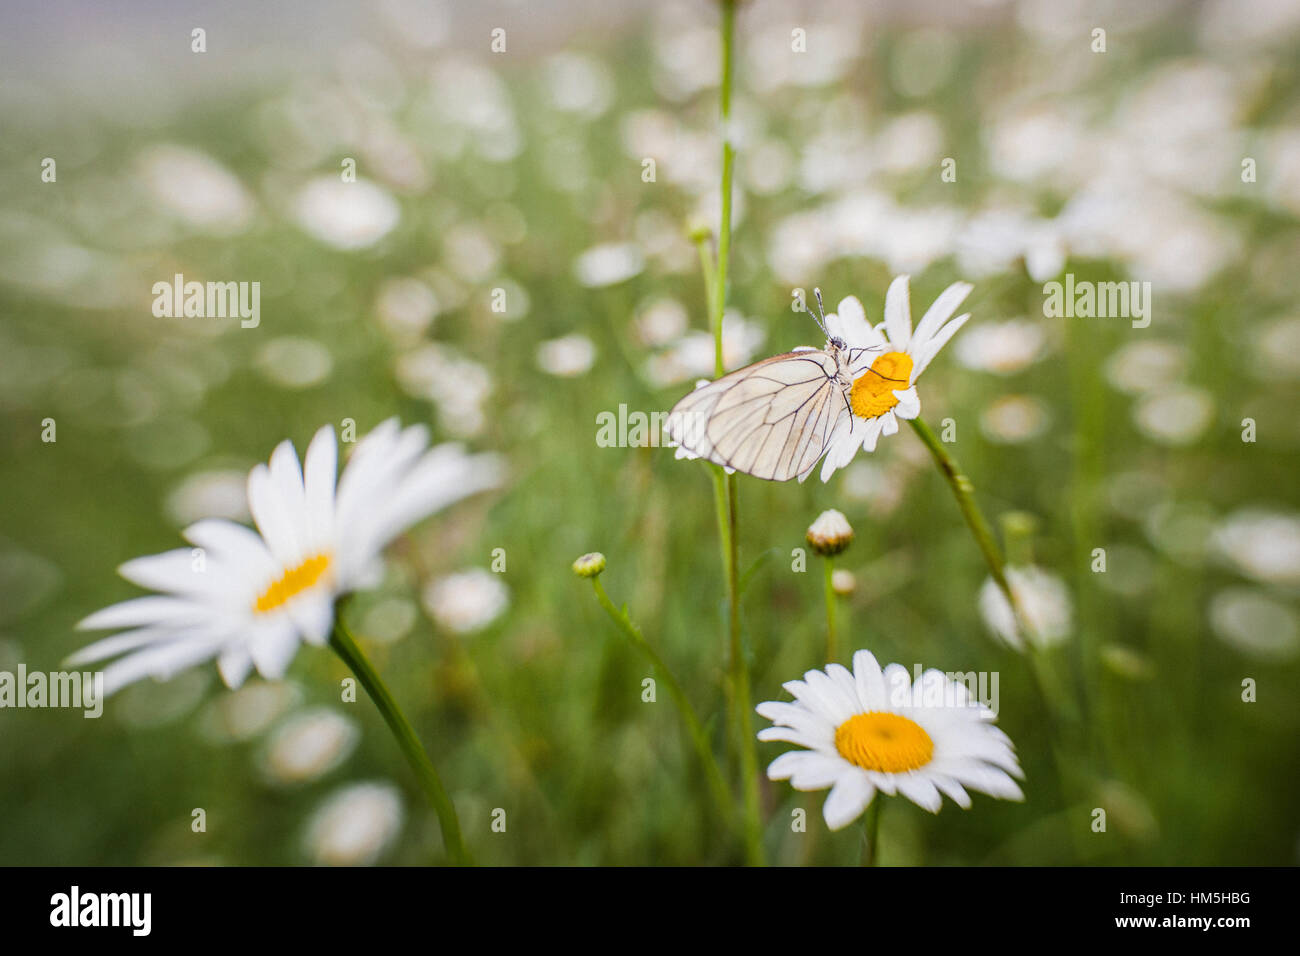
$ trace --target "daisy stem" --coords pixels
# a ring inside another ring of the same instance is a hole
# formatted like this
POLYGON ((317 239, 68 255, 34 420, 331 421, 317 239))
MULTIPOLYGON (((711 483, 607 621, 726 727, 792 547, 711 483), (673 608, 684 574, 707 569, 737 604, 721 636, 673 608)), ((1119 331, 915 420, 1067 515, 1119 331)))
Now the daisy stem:
POLYGON ((376 705, 406 757, 438 817, 445 846, 452 861, 458 865, 474 865, 464 844, 455 808, 438 774, 411 725, 377 672, 370 663, 343 622, 341 613, 336 613, 330 645, 358 678, 376 705))
POLYGON ((827 556, 824 560, 824 577, 827 623, 826 661, 830 663, 836 660, 838 655, 836 628, 836 611, 835 604, 836 598, 833 586, 833 560, 827 556))
POLYGON ((878 866, 879 853, 878 855, 880 819, 884 798, 882 794, 877 793, 868 808, 864 822, 864 837, 866 842, 863 855, 863 866, 878 866))
POLYGON ((617 609, 597 577, 591 577, 591 581, 599 603, 632 644, 649 662, 666 686, 675 702, 692 740, 709 786, 723 819, 728 821, 732 820, 732 797, 722 775, 702 725, 678 681, 658 654, 645 639, 639 627, 631 619, 626 609, 617 609))
MULTIPOLYGON (((729 679, 736 743, 739 750, 747 861, 752 865, 764 864, 756 743, 752 723, 748 667, 744 655, 740 623, 737 518, 737 483, 734 475, 726 475, 714 467, 715 494, 729 609, 728 631, 730 660, 729 679)), ((716 257, 711 264, 702 239, 698 239, 715 350, 715 374, 719 377, 725 373, 722 326, 725 311, 732 226, 732 200, 735 153, 732 141, 731 114, 734 66, 736 0, 721 0, 721 44, 720 125, 722 139, 721 210, 716 257)))
POLYGON ((990 526, 975 500, 973 484, 928 425, 918 416, 909 422, 918 436, 930 451, 940 471, 951 488, 964 517, 989 568, 991 577, 1007 599, 1022 630, 1028 635, 1030 630, 1021 606, 1010 586, 1005 573, 1005 563, 990 526))

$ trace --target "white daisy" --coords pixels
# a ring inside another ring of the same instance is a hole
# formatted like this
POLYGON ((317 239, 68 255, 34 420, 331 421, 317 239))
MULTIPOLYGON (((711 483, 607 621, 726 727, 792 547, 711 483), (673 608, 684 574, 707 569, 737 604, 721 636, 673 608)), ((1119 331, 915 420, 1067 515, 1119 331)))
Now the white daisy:
POLYGON ((850 350, 864 350, 849 367, 852 383, 849 398, 852 414, 830 439, 821 474, 823 482, 853 459, 859 448, 873 452, 880 437, 898 432, 898 419, 913 419, 920 414, 920 400, 914 383, 949 339, 970 317, 969 313, 950 318, 973 287, 965 282, 954 283, 941 293, 913 331, 909 294, 909 279, 906 275, 895 278, 887 291, 884 322, 874 328, 868 321, 863 306, 855 296, 842 299, 836 312, 825 316, 827 333, 842 340, 850 350))
POLYGON ((1010 800, 1024 799, 1013 777, 1024 779, 1011 742, 1004 732, 992 725, 993 712, 969 698, 966 687, 936 670, 926 671, 913 683, 905 666, 891 663, 882 670, 871 653, 862 649, 853 656, 853 672, 836 663, 782 685, 797 699, 793 702, 764 702, 755 709, 776 724, 759 732, 759 740, 791 742, 808 749, 783 753, 768 768, 769 779, 788 779, 795 789, 807 791, 831 788, 822 810, 828 827, 838 831, 860 816, 879 790, 886 795, 900 794, 930 812, 938 812, 944 793, 964 809, 972 805, 967 789, 1010 800))
POLYGON ((321 427, 310 444, 302 468, 292 442, 281 442, 267 465, 257 464, 248 477, 248 502, 257 530, 223 519, 203 519, 182 532, 194 546, 128 561, 118 571, 131 582, 162 593, 128 600, 95 613, 80 623, 82 629, 126 629, 80 650, 69 659, 69 665, 117 658, 103 670, 106 694, 147 676, 166 678, 187 667, 215 658, 226 685, 238 688, 254 666, 266 678, 282 678, 302 640, 323 646, 331 630, 336 598, 377 581, 381 549, 409 526, 459 499, 499 484, 503 467, 495 454, 468 455, 460 445, 445 444, 426 450, 429 434, 422 426, 403 428, 390 418, 361 440, 336 484, 337 450, 332 426, 321 427))

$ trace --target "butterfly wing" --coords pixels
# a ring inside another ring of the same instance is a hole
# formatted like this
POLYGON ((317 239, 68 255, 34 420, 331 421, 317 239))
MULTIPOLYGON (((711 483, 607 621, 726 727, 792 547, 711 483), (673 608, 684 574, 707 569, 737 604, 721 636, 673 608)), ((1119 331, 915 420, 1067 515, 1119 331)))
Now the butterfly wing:
POLYGON ((665 433, 688 453, 765 480, 783 481, 806 475, 826 451, 835 432, 844 425, 850 412, 838 382, 836 360, 825 351, 810 349, 775 356, 736 371, 703 386, 681 399, 671 411, 665 424, 665 433))

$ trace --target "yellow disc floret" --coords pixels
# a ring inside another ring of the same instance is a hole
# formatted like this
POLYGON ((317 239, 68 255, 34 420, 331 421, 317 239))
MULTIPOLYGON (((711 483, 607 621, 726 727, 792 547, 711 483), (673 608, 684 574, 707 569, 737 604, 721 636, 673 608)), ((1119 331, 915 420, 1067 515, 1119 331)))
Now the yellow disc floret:
POLYGON ((318 554, 308 558, 296 567, 286 570, 279 579, 273 581, 255 602, 255 610, 260 613, 268 612, 281 606, 298 594, 316 584, 326 572, 330 563, 330 556, 326 554, 318 554))
POLYGON ((913 364, 911 356, 906 353, 893 351, 881 355, 874 360, 869 370, 853 382, 850 401, 853 413, 863 419, 876 418, 899 404, 894 392, 909 388, 913 364))
POLYGON ((933 755, 933 742, 925 730, 911 719, 891 712, 874 711, 853 716, 839 726, 835 734, 835 746, 841 756, 858 767, 886 773, 901 773, 918 769, 929 763, 933 755))

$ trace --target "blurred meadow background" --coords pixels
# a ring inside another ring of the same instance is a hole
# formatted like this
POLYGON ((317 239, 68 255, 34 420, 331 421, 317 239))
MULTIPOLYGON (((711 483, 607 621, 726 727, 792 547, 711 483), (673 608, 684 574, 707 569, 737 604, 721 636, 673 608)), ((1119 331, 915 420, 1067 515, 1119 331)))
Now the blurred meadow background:
MULTIPOLYGON (((351 602, 351 622, 447 779, 475 856, 489 864, 734 864, 743 855, 717 816, 669 698, 641 701, 646 670, 569 567, 586 550, 606 553, 605 586, 672 666, 724 754, 725 595, 707 467, 655 447, 599 447, 598 414, 665 411, 713 368, 703 284, 689 226, 719 219, 718 10, 712 2, 492 4, 368 0, 352 4, 9 4, 0 43, 0 667, 48 671, 89 639, 74 624, 95 609, 141 593, 115 574, 123 560, 180 546, 179 529, 205 515, 247 520, 243 479, 286 436, 302 450, 318 425, 354 420, 358 437, 390 415, 508 459, 508 484, 427 520, 392 548, 384 586, 351 602), (153 316, 153 283, 186 280, 260 281, 260 322, 153 316), (190 52, 194 27, 206 29, 206 53, 190 52), (491 832, 493 809, 507 810, 507 832, 491 832)), ((951 418, 957 456, 1015 563, 1042 569, 1033 602, 1054 641, 1038 658, 1061 693, 1089 691, 1078 737, 1055 734, 1023 655, 999 640, 979 604, 987 573, 947 487, 908 428, 822 485, 738 480, 744 631, 755 701, 788 698, 780 684, 826 662, 820 561, 794 572, 791 553, 821 510, 842 509, 858 535, 839 563, 856 581, 841 603, 842 645, 907 665, 998 672, 1000 720, 1026 768, 1025 804, 976 799, 932 816, 898 799, 885 808, 885 864, 1295 864, 1300 853, 1300 623, 1300 392, 1300 7, 1291 0, 1184 2, 755 3, 737 14, 735 231, 725 337, 728 367, 821 340, 791 291, 821 286, 829 305, 856 294, 878 322, 890 276, 910 273, 915 317, 952 280, 972 281, 971 319, 924 377, 922 414, 937 431, 951 418), (1044 317, 1044 284, 1069 272, 1078 280, 1151 282, 1152 320, 1044 317)), ((423 864, 444 859, 436 821, 370 701, 340 702, 344 666, 327 651, 304 647, 285 681, 225 690, 212 664, 126 689, 93 721, 72 710, 0 710, 0 864, 423 864)), ((861 831, 826 832, 819 794, 763 781, 764 841, 772 863, 856 863, 861 831), (808 808, 807 833, 790 830, 796 807, 808 808)), ((787 747, 760 744, 762 767, 787 747)))

